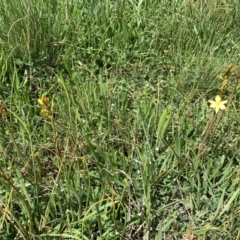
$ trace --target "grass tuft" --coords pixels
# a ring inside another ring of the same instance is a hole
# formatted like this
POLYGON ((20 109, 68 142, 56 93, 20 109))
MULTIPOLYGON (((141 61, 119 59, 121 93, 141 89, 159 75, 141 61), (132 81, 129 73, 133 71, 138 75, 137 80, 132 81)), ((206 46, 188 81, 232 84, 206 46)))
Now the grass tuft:
POLYGON ((105 239, 142 239, 146 240, 179 239, 240 239, 239 178, 240 174, 239 127, 239 89, 240 70, 239 66, 240 46, 238 23, 240 19, 239 4, 235 1, 187 1, 183 2, 162 0, 118 1, 82 1, 32 0, 4 1, 0 2, 0 65, 2 70, 0 74, 0 161, 1 165, 0 176, 0 239, 105 239))

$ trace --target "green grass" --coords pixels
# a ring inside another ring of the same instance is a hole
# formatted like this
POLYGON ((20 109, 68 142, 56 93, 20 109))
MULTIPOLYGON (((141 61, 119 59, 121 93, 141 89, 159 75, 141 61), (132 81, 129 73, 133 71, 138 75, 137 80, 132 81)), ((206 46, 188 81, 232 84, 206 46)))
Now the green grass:
POLYGON ((85 1, 29 0, 9 1, 3 0, 0 4, 0 64, 1 68, 0 79, 0 132, 0 239, 82 239, 112 240, 125 239, 133 240, 192 239, 240 239, 240 154, 239 79, 240 37, 239 33, 240 7, 238 1, 180 1, 152 0, 126 1, 94 0, 85 1), (220 110, 217 115, 209 106, 208 100, 214 100, 216 95, 221 95, 228 103, 225 111, 220 110), (43 95, 48 96, 50 102, 44 106, 37 101, 43 95), (224 81, 219 76, 227 81, 226 89, 221 91, 224 81), (42 109, 48 111, 48 117, 41 114, 42 109))

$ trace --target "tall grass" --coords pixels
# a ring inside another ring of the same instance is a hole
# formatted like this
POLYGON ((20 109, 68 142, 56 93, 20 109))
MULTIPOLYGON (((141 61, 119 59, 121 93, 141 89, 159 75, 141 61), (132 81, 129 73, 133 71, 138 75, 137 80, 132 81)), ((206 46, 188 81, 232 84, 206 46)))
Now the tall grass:
POLYGON ((1 99, 0 170, 0 235, 2 239, 156 239, 236 239, 240 237, 239 178, 240 174, 239 163, 239 56, 239 4, 235 1, 183 1, 156 1, 152 0, 138 1, 62 1, 50 0, 4 1, 0 2, 0 51, 1 78, 0 85, 1 99), (217 113, 208 105, 208 101, 217 95, 228 101, 226 109, 217 113), (46 95, 45 102, 37 101, 46 95))

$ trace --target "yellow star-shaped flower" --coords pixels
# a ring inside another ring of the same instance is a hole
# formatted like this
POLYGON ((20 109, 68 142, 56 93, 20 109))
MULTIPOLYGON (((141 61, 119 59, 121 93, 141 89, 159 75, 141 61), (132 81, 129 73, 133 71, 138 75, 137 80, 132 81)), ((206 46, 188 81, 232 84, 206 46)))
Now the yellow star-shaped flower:
POLYGON ((221 98, 218 94, 215 99, 215 101, 209 100, 210 101, 207 101, 211 103, 210 107, 213 108, 215 108, 216 113, 218 113, 219 109, 223 109, 222 110, 226 109, 226 106, 223 104, 226 104, 228 101, 227 100, 221 101, 221 98))

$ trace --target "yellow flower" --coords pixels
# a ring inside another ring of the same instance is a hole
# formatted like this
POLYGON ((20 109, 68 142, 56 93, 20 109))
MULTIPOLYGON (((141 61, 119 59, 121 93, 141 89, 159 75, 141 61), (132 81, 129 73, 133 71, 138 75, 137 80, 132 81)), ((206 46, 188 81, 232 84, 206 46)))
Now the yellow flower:
POLYGON ((50 102, 50 99, 44 95, 43 94, 39 100, 38 98, 38 102, 40 105, 47 106, 48 106, 50 102))
POLYGON ((53 113, 49 111, 46 109, 42 109, 41 112, 42 115, 50 119, 54 118, 53 117, 53 113))
POLYGON ((223 93, 227 90, 228 84, 228 80, 230 79, 226 78, 227 79, 223 80, 221 88, 220 87, 221 93, 223 93))
POLYGON ((224 103, 225 105, 228 101, 227 100, 223 101, 221 101, 221 98, 218 94, 215 99, 215 101, 209 100, 210 101, 207 101, 211 103, 210 107, 213 108, 215 108, 216 113, 218 113, 219 109, 223 109, 222 110, 226 109, 226 105, 225 107, 224 103))

